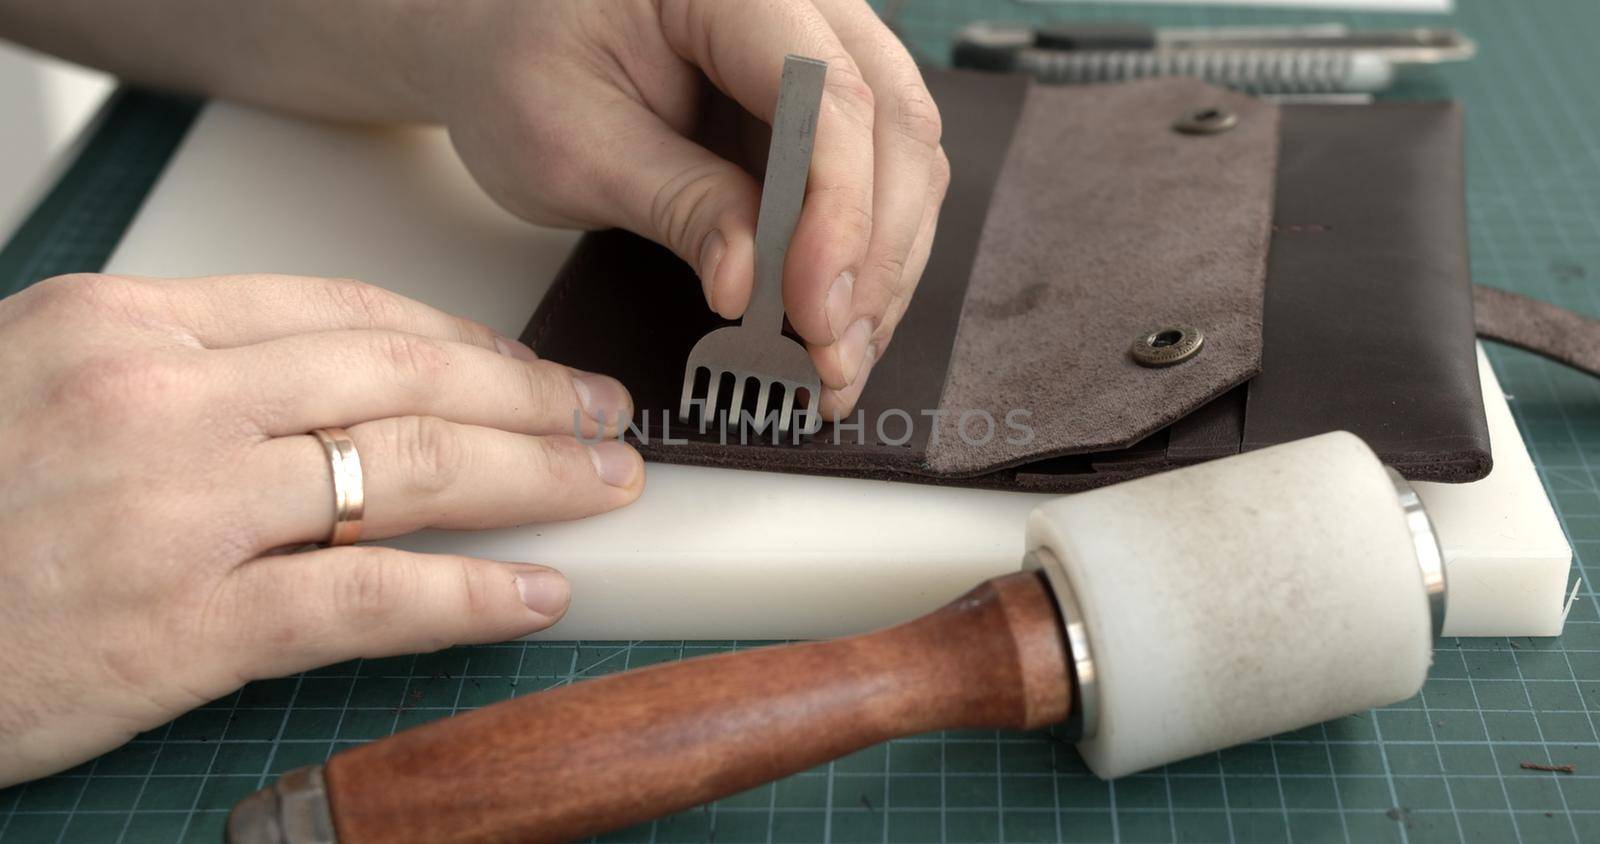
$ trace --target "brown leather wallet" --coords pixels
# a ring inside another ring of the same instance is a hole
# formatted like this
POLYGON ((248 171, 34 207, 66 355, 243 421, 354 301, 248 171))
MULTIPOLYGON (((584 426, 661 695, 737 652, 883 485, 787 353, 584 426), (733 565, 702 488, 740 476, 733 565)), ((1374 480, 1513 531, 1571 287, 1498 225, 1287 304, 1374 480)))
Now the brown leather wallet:
POLYGON ((639 413, 631 436, 649 459, 694 464, 1068 492, 1330 430, 1353 430, 1408 477, 1463 482, 1485 476, 1491 459, 1473 349, 1473 308, 1465 246, 1460 113, 1451 103, 1279 107, 1183 78, 1083 87, 1034 85, 1019 77, 929 70, 927 79, 943 114, 953 177, 933 253, 913 303, 859 401, 859 416, 797 443, 698 431, 674 419, 684 360, 694 341, 721 322, 705 305, 692 270, 665 250, 625 231, 596 232, 583 238, 522 337, 543 357, 617 377, 631 390, 639 413), (1136 341, 1167 326, 1197 327, 1206 339, 1194 357, 1168 367, 1143 367, 1129 351, 1136 341), (1214 108, 1234 114, 1234 127, 1211 135, 1174 131, 1185 115, 1214 108))

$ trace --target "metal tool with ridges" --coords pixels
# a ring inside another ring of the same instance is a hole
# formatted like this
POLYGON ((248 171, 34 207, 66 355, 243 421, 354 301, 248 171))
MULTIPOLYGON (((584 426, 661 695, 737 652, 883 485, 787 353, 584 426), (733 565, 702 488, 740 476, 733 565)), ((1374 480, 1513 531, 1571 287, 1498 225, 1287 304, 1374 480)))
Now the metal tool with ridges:
POLYGON ((755 272, 751 300, 740 324, 716 329, 697 341, 687 360, 678 416, 681 422, 688 422, 697 403, 701 409, 700 430, 719 415, 718 401, 724 375, 732 375, 733 383, 728 410, 722 416, 724 426, 737 428, 748 419, 757 433, 768 430, 768 410, 775 390, 782 390, 781 408, 775 421, 779 434, 788 434, 798 397, 803 391, 806 400, 798 433, 809 434, 820 428, 820 379, 805 347, 782 333, 784 317, 782 282, 788 247, 802 209, 827 66, 825 62, 789 55, 784 63, 755 236, 755 272), (752 379, 758 382, 753 417, 742 410, 747 383, 752 379), (695 380, 700 369, 710 373, 704 399, 695 399, 695 380))

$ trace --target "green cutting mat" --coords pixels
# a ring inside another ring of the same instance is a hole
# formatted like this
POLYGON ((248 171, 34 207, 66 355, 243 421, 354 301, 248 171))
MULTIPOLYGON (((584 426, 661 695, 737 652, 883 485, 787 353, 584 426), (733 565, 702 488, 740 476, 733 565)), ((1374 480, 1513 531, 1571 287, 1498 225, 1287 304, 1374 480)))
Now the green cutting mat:
MULTIPOLYGON (((716 804, 609 836, 605 840, 662 842, 1313 841, 1600 841, 1600 619, 1587 577, 1564 636, 1556 640, 1455 639, 1442 641, 1425 691, 1413 700, 1107 784, 1090 777, 1070 747, 1043 733, 948 732, 894 742, 716 804), (1576 765, 1571 775, 1523 771, 1523 761, 1576 765)), ((735 643, 551 643, 462 648, 431 655, 344 664, 295 678, 256 683, 65 774, 0 792, 0 842, 218 840, 228 806, 276 774, 394 730, 501 699, 619 670, 734 647, 735 643)), ((1478 279, 1600 316, 1600 63, 1595 60, 1600 1, 1462 0, 1453 24, 1481 40, 1479 59, 1407 82, 1400 96, 1457 97, 1468 104, 1471 256, 1478 279)), ((0 254, 0 291, 53 274, 100 267, 193 113, 193 104, 138 93, 119 102, 84 155, 23 231, 0 254)), ((1494 348, 1492 358, 1580 563, 1600 569, 1600 384, 1511 349, 1494 348)), ((1340 19, 1367 26, 1438 25, 1438 17, 910 0, 898 10, 897 23, 924 56, 941 57, 952 30, 968 18, 1138 17, 1170 26, 1340 19)))

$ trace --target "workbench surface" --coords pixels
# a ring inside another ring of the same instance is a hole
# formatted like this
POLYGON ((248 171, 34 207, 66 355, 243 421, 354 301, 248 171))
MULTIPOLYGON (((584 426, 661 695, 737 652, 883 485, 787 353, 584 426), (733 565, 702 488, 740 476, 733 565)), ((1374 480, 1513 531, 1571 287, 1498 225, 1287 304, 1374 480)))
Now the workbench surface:
MULTIPOLYGON (((1414 700, 1106 784, 1092 778, 1070 746, 1045 733, 943 733, 893 742, 716 804, 609 836, 608 841, 804 842, 1151 841, 1600 841, 1600 620, 1587 566, 1600 564, 1600 383, 1515 350, 1491 346, 1491 358, 1574 550, 1584 583, 1563 636, 1555 640, 1448 639, 1439 643, 1429 682, 1414 700), (1571 775, 1524 770, 1523 762, 1574 765, 1571 775)), ((952 32, 967 19, 1120 18, 1177 26, 1341 20, 1366 27, 1455 25, 1480 41, 1479 58, 1419 75, 1395 92, 1398 97, 1459 98, 1467 107, 1470 244, 1475 278, 1600 317, 1600 62, 1593 58, 1600 8, 1593 0, 1460 0, 1452 17, 1200 8, 907 0, 895 21, 924 59, 941 59, 952 32)), ((452 649, 438 654, 344 664, 293 678, 260 682, 139 737, 125 747, 56 777, 0 791, 0 843, 52 841, 219 841, 227 808, 283 770, 320 761, 333 751, 436 717, 599 674, 757 643, 541 642, 452 649)), ((194 115, 193 101, 126 92, 55 189, 0 253, 0 293, 58 273, 100 268, 194 115)))

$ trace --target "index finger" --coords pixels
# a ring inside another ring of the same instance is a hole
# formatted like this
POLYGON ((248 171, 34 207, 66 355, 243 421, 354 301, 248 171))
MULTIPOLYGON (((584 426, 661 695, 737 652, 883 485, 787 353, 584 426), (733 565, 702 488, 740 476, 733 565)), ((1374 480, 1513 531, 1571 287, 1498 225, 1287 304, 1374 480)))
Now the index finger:
POLYGON ((448 313, 380 287, 356 280, 270 274, 240 275, 175 279, 140 279, 166 294, 175 319, 205 347, 215 349, 240 347, 312 332, 360 329, 397 331, 436 339, 469 344, 523 360, 532 360, 535 354, 522 343, 501 336, 480 323, 448 313))

